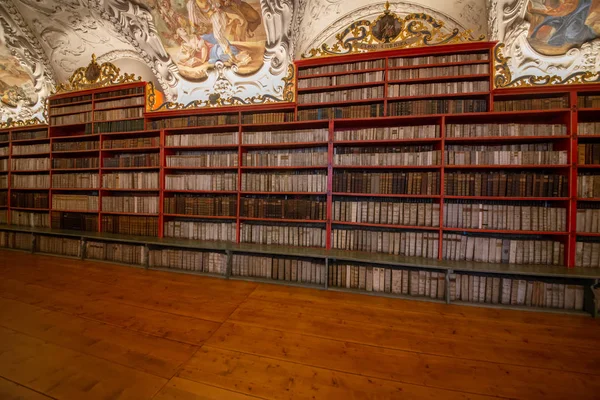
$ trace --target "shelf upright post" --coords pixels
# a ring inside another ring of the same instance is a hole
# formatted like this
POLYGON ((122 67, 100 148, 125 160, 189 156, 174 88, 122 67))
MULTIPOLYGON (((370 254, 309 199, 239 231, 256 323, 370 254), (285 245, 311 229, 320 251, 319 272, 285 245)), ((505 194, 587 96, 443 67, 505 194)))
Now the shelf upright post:
POLYGON ((578 140, 578 122, 577 93, 576 89, 569 92, 570 110, 567 121, 569 132, 569 153, 570 158, 569 179, 569 192, 567 229, 569 233, 566 246, 566 254, 567 260, 562 260, 568 268, 574 268, 576 259, 576 238, 577 192, 577 184, 578 140))
POLYGON ((333 119, 330 119, 328 126, 328 151, 327 174, 327 183, 326 226, 326 249, 331 249, 332 221, 332 203, 333 181, 333 156, 334 148, 333 144, 335 124, 333 119))
POLYGON ((242 115, 241 110, 238 114, 238 158, 236 198, 237 199, 236 206, 236 236, 235 243, 240 243, 241 239, 241 211, 242 171, 242 167, 243 151, 242 144, 243 134, 242 115))
POLYGON ((165 135, 166 137, 165 128, 160 129, 159 138, 159 167, 160 165, 159 174, 159 199, 158 232, 159 238, 164 238, 164 203, 165 177, 166 155, 165 146, 166 140, 165 135))
POLYGON ((438 188, 439 194, 439 223, 438 254, 438 258, 440 261, 443 257, 443 236, 444 206, 444 195, 445 163, 445 147, 446 125, 446 119, 443 115, 438 122, 440 125, 440 144, 441 148, 440 173, 440 177, 439 181, 440 187, 438 188))
POLYGON ((449 270, 446 270, 445 279, 445 298, 446 304, 450 304, 451 303, 450 298, 450 274, 454 273, 455 272, 451 269, 447 269, 449 270))
POLYGON ((8 131, 9 144, 8 149, 9 147, 9 153, 7 169, 7 207, 8 205, 7 212, 7 221, 8 225, 11 225, 11 216, 12 212, 11 211, 12 179, 11 173, 12 167, 12 153, 13 149, 12 140, 12 131, 8 131))

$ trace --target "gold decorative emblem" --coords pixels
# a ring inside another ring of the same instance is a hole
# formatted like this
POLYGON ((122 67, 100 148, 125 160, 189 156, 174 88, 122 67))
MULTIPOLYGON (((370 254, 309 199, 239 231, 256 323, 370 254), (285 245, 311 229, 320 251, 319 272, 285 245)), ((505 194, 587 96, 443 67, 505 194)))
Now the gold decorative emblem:
POLYGON ((4 122, 0 122, 0 129, 14 128, 19 127, 23 127, 37 125, 43 125, 42 121, 41 121, 36 117, 34 117, 34 118, 26 120, 14 120, 10 118, 4 122))
POLYGON ((156 97, 155 88, 153 82, 148 82, 146 85, 146 111, 152 111, 152 110, 156 103, 156 97))
POLYGON ((390 3, 386 2, 384 12, 373 21, 361 20, 354 22, 341 32, 336 35, 337 42, 330 46, 326 43, 303 54, 301 58, 311 58, 338 55, 344 55, 391 49, 400 49, 480 41, 485 40, 485 35, 474 38, 471 30, 462 31, 455 29, 448 33, 441 32, 445 22, 436 19, 425 13, 415 13, 407 15, 403 18, 389 10, 390 3))
POLYGON ((600 73, 594 73, 590 71, 582 71, 574 73, 564 78, 556 75, 544 75, 540 76, 532 75, 526 75, 520 76, 514 79, 508 65, 509 57, 504 57, 502 50, 506 44, 500 42, 494 49, 494 57, 495 69, 494 84, 495 88, 517 88, 541 86, 561 85, 568 84, 587 84, 600 82, 600 73))
POLYGON ((295 66, 291 63, 288 67, 287 75, 283 79, 284 82, 282 99, 269 94, 264 95, 260 95, 244 98, 234 96, 232 97, 224 97, 218 93, 212 93, 207 100, 196 100, 186 104, 174 102, 166 102, 154 109, 156 98, 154 97, 154 88, 152 84, 152 92, 146 90, 147 110, 155 112, 159 111, 180 110, 185 110, 203 108, 230 106, 240 106, 257 105, 286 102, 293 102, 295 99, 295 66))
POLYGON ((95 54, 93 54, 90 64, 86 67, 78 68, 73 74, 67 83, 59 84, 56 89, 56 93, 68 92, 88 89, 92 89, 121 84, 137 82, 141 81, 140 75, 136 78, 134 74, 126 74, 120 75, 120 69, 113 64, 109 62, 102 63, 101 65, 97 63, 95 54))

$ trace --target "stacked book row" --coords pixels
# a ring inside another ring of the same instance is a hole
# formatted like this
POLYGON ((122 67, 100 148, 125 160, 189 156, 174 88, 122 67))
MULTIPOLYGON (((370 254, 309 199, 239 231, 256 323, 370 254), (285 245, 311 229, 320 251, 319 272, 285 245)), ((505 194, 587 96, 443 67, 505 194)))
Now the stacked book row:
POLYGON ((451 63, 477 61, 483 61, 488 59, 488 53, 472 53, 470 54, 454 54, 434 56, 407 57, 403 58, 392 58, 388 60, 388 67, 413 66, 432 64, 451 63))
POLYGON ((104 92, 94 94, 94 99, 98 100, 99 99, 104 99, 113 97, 117 97, 135 95, 139 95, 144 94, 144 87, 140 86, 138 87, 123 89, 115 90, 104 92))
POLYGON ((299 199, 293 198, 267 198, 259 197, 255 198, 249 197, 241 197, 241 207, 240 212, 241 216, 249 218, 268 218, 317 220, 326 220, 326 201, 323 199, 309 199, 303 198, 299 199))
POLYGON ((37 227, 41 227, 45 228, 50 227, 50 219, 48 213, 21 211, 11 210, 10 213, 11 224, 20 226, 37 227))
POLYGON ((168 155, 166 158, 166 167, 233 167, 238 166, 238 154, 237 149, 233 151, 180 151, 175 155, 168 155))
POLYGON ((235 191, 238 187, 238 173, 207 172, 200 174, 186 174, 166 175, 165 180, 165 188, 168 190, 186 190, 209 191, 235 191))
POLYGON ((71 151, 92 150, 99 149, 99 142, 96 138, 96 140, 85 140, 62 142, 53 142, 52 145, 53 151, 58 152, 67 151, 71 151))
POLYGON ((319 67, 302 68, 298 70, 299 77, 304 77, 310 75, 328 74, 332 73, 349 72, 358 72, 369 69, 377 69, 385 67, 385 60, 379 59, 380 60, 366 61, 331 65, 317 66, 319 67))
POLYGON ((337 131, 333 134, 336 141, 358 141, 389 140, 435 138, 440 137, 440 125, 418 125, 416 126, 382 127, 365 128, 361 129, 337 131))
POLYGON ((357 251, 376 252, 381 253, 429 258, 437 258, 439 250, 439 234, 436 232, 418 232, 402 231, 380 230, 354 229, 334 227, 332 234, 331 248, 335 249, 357 251))
POLYGON ((243 243, 252 243, 274 245, 283 245, 309 247, 325 247, 326 241, 326 230, 324 226, 276 225, 271 225, 251 224, 245 223, 241 225, 240 241, 243 243))
MULTIPOLYGON (((48 129, 41 129, 43 130, 25 131, 16 131, 11 133, 11 140, 14 141, 22 140, 41 139, 48 137, 48 129)), ((3 141, 0 134, 0 142, 8 141, 8 137, 3 141)))
POLYGON ((578 135, 593 135, 600 134, 600 122, 579 122, 578 125, 578 135))
POLYGON ((232 276, 265 278, 272 280, 292 282, 308 284, 324 285, 325 281, 325 264, 321 261, 282 258, 267 256, 256 256, 237 254, 233 254, 232 269, 232 276))
POLYGON ((94 133, 97 134, 119 132, 126 132, 139 131, 144 130, 144 119, 138 119, 136 120, 131 120, 103 122, 99 122, 94 124, 94 133))
POLYGON ((137 153, 133 154, 119 154, 113 157, 107 157, 103 159, 103 167, 107 168, 116 167, 158 167, 160 164, 160 157, 159 153, 137 153))
POLYGON ((444 190, 445 195, 466 196, 522 197, 562 197, 567 196, 568 187, 566 176, 554 174, 534 173, 489 172, 445 173, 444 190))
POLYGON ((64 104, 68 104, 81 102, 90 101, 92 100, 92 94, 88 95, 73 96, 57 99, 51 99, 49 103, 51 107, 60 105, 64 104))
POLYGON ((325 92, 317 92, 303 93, 299 94, 297 100, 298 104, 315 103, 340 102, 357 100, 383 98, 384 96, 384 85, 379 86, 375 86, 353 89, 329 91, 325 92))
POLYGON ((395 116, 437 114, 451 113, 454 114, 460 113, 483 112, 487 111, 487 101, 482 99, 449 99, 447 100, 427 100, 407 101, 395 102, 388 105, 388 115, 395 116))
POLYGON ((600 108, 600 96, 596 95, 589 95, 587 96, 578 96, 577 103, 578 108, 600 108))
POLYGON ((133 213, 152 214, 159 214, 159 197, 155 196, 103 196, 102 201, 102 211, 107 212, 133 213))
POLYGON ((145 98, 142 96, 137 96, 135 97, 121 99, 95 102, 95 110, 101 110, 111 108, 127 107, 139 105, 140 106, 145 106, 145 98))
POLYGON ((593 198, 600 197, 600 175, 579 174, 577 178, 577 196, 581 198, 593 198))
POLYGON ((146 256, 145 255, 144 246, 138 245, 120 244, 90 241, 86 243, 86 258, 98 260, 138 265, 144 265, 146 256))
POLYGON ((99 168, 100 162, 99 157, 81 157, 77 158, 52 158, 52 169, 68 169, 91 168, 99 168))
POLYGON ((169 268, 190 271, 225 275, 227 266, 227 256, 223 253, 192 251, 176 249, 151 249, 149 253, 149 266, 156 268, 169 268))
POLYGON ((384 115, 383 104, 372 104, 370 105, 340 106, 336 107, 324 107, 298 110, 298 120, 301 121, 320 120, 354 118, 361 118, 380 117, 384 115))
POLYGON ((358 147, 344 146, 335 148, 333 161, 335 165, 354 166, 424 166, 439 165, 441 161, 441 152, 438 150, 434 150, 432 145, 424 145, 420 146, 396 146, 374 147, 358 147))
POLYGON ((433 203, 429 200, 410 200, 368 201, 361 201, 361 198, 354 199, 334 200, 332 211, 334 221, 381 224, 412 226, 419 226, 438 227, 440 223, 440 203, 433 203))
POLYGON ((385 75, 383 71, 372 71, 374 72, 359 73, 340 75, 310 78, 311 79, 302 79, 298 80, 298 89, 305 89, 315 87, 319 87, 343 85, 379 82, 383 81, 385 75))
POLYGON ((224 132, 220 133, 187 134, 175 135, 168 135, 166 138, 166 145, 174 147, 199 146, 229 145, 234 145, 238 143, 238 132, 224 132))
POLYGON ((158 147, 160 143, 159 137, 137 137, 139 138, 116 139, 103 141, 103 148, 106 149, 137 148, 150 147, 158 147))
POLYGON ((27 171, 50 170, 50 157, 47 158, 25 158, 11 159, 11 170, 16 171, 27 171))
POLYGON ((33 243, 31 234, 14 232, 8 232, 2 231, 0 234, 0 247, 15 249, 26 250, 32 250, 33 246, 33 243))
MULTIPOLYGON (((535 144, 488 145, 447 145, 445 153, 446 157, 446 164, 451 165, 539 165, 548 164, 552 165, 567 164, 568 156, 568 152, 565 150, 553 151, 553 143, 539 143, 535 144)), ((600 152, 599 154, 599 164, 600 162, 600 152)))
POLYGON ((312 171, 310 172, 296 171, 285 172, 267 173, 247 173, 242 175, 242 190, 247 191, 276 192, 325 192, 327 189, 327 176, 326 171, 312 171))
POLYGON ((443 259, 448 260, 485 262, 494 263, 527 264, 552 265, 564 265, 564 244, 560 242, 551 240, 530 238, 522 239, 487 237, 481 237, 453 234, 443 234, 443 259))
POLYGON ((136 108, 114 109, 107 111, 95 111, 94 116, 95 121, 111 121, 123 119, 138 118, 143 118, 143 114, 144 108, 142 107, 134 107, 136 108))
POLYGON ((12 155, 26 155, 30 154, 49 153, 50 151, 50 143, 40 143, 42 144, 24 145, 14 145, 12 149, 12 155))
POLYGON ((576 217, 576 228, 577 232, 594 233, 600 233, 600 209, 598 204, 594 203, 590 204, 580 203, 577 210, 576 217))
POLYGON ((236 238, 236 224, 229 222, 215 222, 193 221, 169 221, 164 223, 164 236, 169 237, 182 238, 198 240, 207 240, 218 241, 235 242, 236 238))
POLYGON ((328 129, 306 129, 304 130, 294 130, 272 131, 250 132, 243 132, 242 137, 242 144, 265 144, 288 143, 322 142, 326 142, 328 138, 328 129))
POLYGON ((576 256, 575 265, 581 267, 600 268, 600 242, 582 241, 576 241, 576 256))
MULTIPOLYGON (((18 174, 18 175, 13 174, 11 177, 11 189, 48 189, 50 186, 50 176, 47 174, 25 175, 18 174)), ((4 177, 0 176, 0 185, 2 182, 4 177)))
POLYGON ((237 212, 237 200, 234 196, 202 197, 176 194, 174 197, 166 197, 164 200, 164 214, 192 215, 201 216, 231 216, 235 217, 237 212))
POLYGON ((53 173, 52 178, 52 188, 71 188, 94 189, 99 188, 100 184, 99 177, 98 173, 81 173, 73 173, 59 174, 53 173))
POLYGON ((563 124, 528 124, 506 123, 500 124, 448 124, 446 127, 446 137, 491 137, 524 136, 558 136, 567 135, 567 127, 563 124))
POLYGON ((158 218, 156 217, 135 216, 123 215, 102 215, 102 232, 114 233, 119 234, 141 236, 151 236, 158 237, 158 218))
POLYGON ((559 109, 568 108, 568 99, 565 97, 549 97, 545 98, 541 98, 527 99, 494 101, 494 111, 500 112, 513 111, 536 110, 559 109))
POLYGON ((55 116, 50 118, 50 124, 54 126, 68 125, 75 124, 81 124, 91 122, 92 118, 92 111, 84 112, 77 114, 72 114, 60 116, 55 116))
POLYGON ((81 247, 81 240, 58 237, 39 235, 36 240, 36 251, 43 253, 54 254, 72 257, 80 257, 81 247))
POLYGON ((68 194, 54 194, 52 197, 52 209, 55 210, 84 211, 99 211, 99 196, 78 195, 68 194))
POLYGON ((92 110, 92 103, 87 103, 85 104, 79 104, 67 106, 55 107, 51 107, 49 110, 50 116, 54 116, 60 114, 73 113, 77 113, 84 112, 92 110))
POLYGON ((592 144, 587 143, 585 144, 578 144, 578 165, 600 165, 600 143, 596 143, 592 144))
POLYGON ((316 148, 290 149, 280 150, 252 150, 243 154, 243 166, 312 166, 317 167, 322 166, 326 166, 328 157, 327 147, 318 147, 316 148))
POLYGON ((168 118, 151 121, 149 124, 149 128, 155 130, 169 128, 177 128, 201 126, 215 126, 220 125, 239 124, 238 113, 233 114, 226 114, 203 116, 192 116, 172 118, 168 118))
POLYGON ((92 214, 72 212, 52 211, 50 221, 52 229, 62 229, 77 230, 91 232, 98 232, 98 216, 92 214))
POLYGON ((102 179, 102 188, 119 189, 159 189, 159 173, 155 172, 130 172, 128 173, 113 173, 103 174, 102 179))
POLYGON ((467 93, 480 92, 485 92, 489 91, 489 81, 458 81, 456 82, 448 82, 419 84, 411 84, 389 85, 387 95, 388 97, 409 96, 438 95, 445 94, 467 93))
POLYGON ((288 112, 278 112, 262 113, 242 114, 242 124, 263 124, 268 123, 289 122, 294 121, 294 111, 288 112))
POLYGON ((339 171, 334 171, 333 180, 333 192, 354 193, 393 194, 422 195, 438 195, 440 188, 440 172, 367 172, 339 171))
POLYGON ((442 77, 451 77, 465 75, 488 74, 489 70, 489 64, 474 64, 472 65, 459 65, 440 67, 392 70, 388 71, 388 78, 391 80, 403 80, 442 77))

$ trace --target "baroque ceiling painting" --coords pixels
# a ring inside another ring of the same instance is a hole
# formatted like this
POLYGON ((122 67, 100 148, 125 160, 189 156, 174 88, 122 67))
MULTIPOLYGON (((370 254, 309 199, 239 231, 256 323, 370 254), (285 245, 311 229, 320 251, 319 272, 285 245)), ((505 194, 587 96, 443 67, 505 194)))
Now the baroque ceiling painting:
POLYGON ((497 48, 497 70, 501 72, 496 77, 496 86, 509 87, 570 83, 585 83, 599 81, 600 59, 598 55, 600 48, 600 0, 490 0, 489 21, 492 39, 503 44, 497 48))

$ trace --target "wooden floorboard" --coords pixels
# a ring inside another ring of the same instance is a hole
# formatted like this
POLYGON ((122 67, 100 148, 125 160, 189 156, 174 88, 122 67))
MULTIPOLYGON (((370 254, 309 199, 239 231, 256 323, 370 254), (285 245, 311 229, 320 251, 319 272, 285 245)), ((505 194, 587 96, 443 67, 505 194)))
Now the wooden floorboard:
POLYGON ((439 304, 196 276, 1 250, 0 257, 0 399, 156 399, 161 400, 222 399, 342 399, 347 398, 472 399, 497 398, 539 399, 594 399, 600 391, 600 321, 591 317, 439 304))

